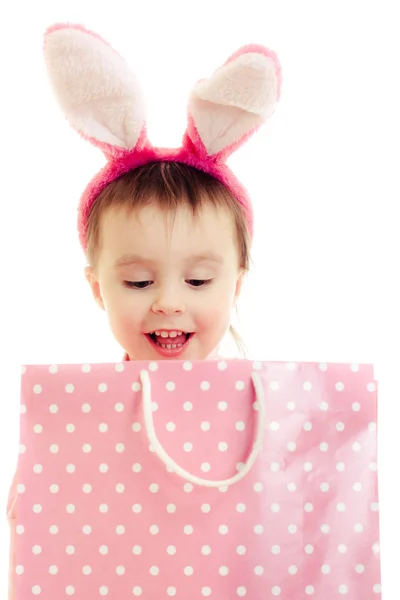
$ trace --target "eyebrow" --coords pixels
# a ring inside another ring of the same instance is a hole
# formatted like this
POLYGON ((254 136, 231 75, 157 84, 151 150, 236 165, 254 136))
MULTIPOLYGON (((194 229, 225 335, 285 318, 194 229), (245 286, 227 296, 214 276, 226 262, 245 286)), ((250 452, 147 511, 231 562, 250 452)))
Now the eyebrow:
MULTIPOLYGON (((145 257, 135 254, 125 254, 120 257, 116 260, 114 264, 114 268, 120 268, 134 264, 149 264, 153 265, 154 261, 145 257)), ((204 262, 213 262, 219 264, 223 264, 224 260, 223 256, 212 252, 208 252, 200 254, 191 256, 187 262, 193 263, 204 262)))

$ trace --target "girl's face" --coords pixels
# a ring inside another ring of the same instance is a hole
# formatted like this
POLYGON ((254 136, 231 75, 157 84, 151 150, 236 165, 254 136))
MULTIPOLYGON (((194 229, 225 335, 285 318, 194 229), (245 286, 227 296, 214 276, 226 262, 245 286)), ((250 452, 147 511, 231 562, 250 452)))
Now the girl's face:
POLYGON ((114 336, 132 360, 187 359, 205 359, 213 353, 229 328, 232 309, 239 293, 242 276, 239 260, 236 231, 233 217, 227 210, 205 205, 195 218, 187 207, 179 208, 174 216, 155 206, 144 207, 133 212, 112 208, 101 222, 101 249, 96 273, 92 267, 86 267, 85 272, 96 301, 107 313, 110 326, 114 336))

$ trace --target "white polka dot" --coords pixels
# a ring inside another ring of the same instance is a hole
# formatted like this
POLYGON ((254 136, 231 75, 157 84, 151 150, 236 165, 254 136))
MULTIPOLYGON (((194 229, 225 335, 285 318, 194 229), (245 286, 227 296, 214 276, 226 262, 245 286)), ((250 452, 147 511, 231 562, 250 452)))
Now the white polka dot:
POLYGON ((219 492, 224 493, 228 492, 229 486, 224 485, 226 486, 222 486, 218 487, 219 492))
POLYGON ((90 404, 86 403, 84 403, 81 408, 82 412, 85 413, 89 413, 91 411, 91 407, 90 404))
POLYGON ((26 451, 26 446, 24 444, 20 444, 19 447, 19 452, 20 454, 24 454, 26 451))
POLYGON ((219 574, 222 576, 227 576, 229 574, 229 570, 227 566, 221 566, 219 569, 219 574))
POLYGON ((219 402, 218 403, 218 408, 220 411, 224 411, 227 410, 228 406, 227 402, 225 401, 221 401, 219 402))
POLYGON ((189 566, 186 566, 184 569, 184 574, 187 576, 189 576, 193 575, 194 571, 193 567, 189 566))
POLYGON ((370 392, 375 392, 376 390, 376 384, 373 382, 369 382, 367 386, 367 390, 370 392))
POLYGON ((239 597, 243 597, 245 596, 247 591, 245 587, 243 586, 241 586, 237 588, 237 594, 239 597))
POLYGON ((354 402, 352 405, 352 410, 355 412, 359 412, 361 408, 361 406, 359 402, 354 402))
POLYGON ((184 403, 183 406, 184 411, 189 412, 193 410, 193 404, 189 401, 188 401, 184 403))
POLYGON ((75 388, 73 384, 67 384, 65 387, 65 391, 70 394, 74 392, 75 390, 75 388))
POLYGON ((92 527, 89 525, 84 525, 82 529, 82 532, 86 535, 87 535, 91 534, 92 530, 92 527))
POLYGON ((245 429, 245 423, 242 421, 238 421, 236 424, 236 430, 239 431, 244 431, 245 429))
POLYGON ((184 528, 184 532, 186 535, 190 535, 192 534, 194 530, 193 526, 189 525, 186 525, 184 528))
POLYGON ((89 484, 84 484, 82 490, 83 488, 83 492, 87 494, 92 492, 92 486, 89 484))
POLYGON ((34 545, 32 549, 32 553, 36 555, 37 555, 41 554, 42 550, 42 548, 38 545, 34 545))
POLYGON ((37 384, 33 386, 33 390, 34 394, 40 394, 42 391, 42 386, 38 384, 37 384))
POLYGON ((272 546, 271 550, 272 554, 277 555, 279 555, 281 550, 279 545, 276 545, 272 546))
POLYGON ((321 362, 319 365, 319 369, 322 371, 326 371, 328 367, 327 363, 325 362, 321 362))
POLYGON ((303 427, 305 431, 311 431, 312 429, 312 423, 308 421, 304 423, 303 427))
POLYGON ((225 535, 228 533, 228 526, 226 525, 220 525, 218 530, 220 534, 225 535))
POLYGON ((125 526, 123 525, 118 525, 116 528, 116 533, 119 535, 123 535, 125 532, 125 526))
POLYGON ((101 504, 99 507, 99 511, 103 514, 107 513, 108 511, 108 505, 106 504, 101 504))
POLYGON ((377 462, 371 462, 369 466, 369 469, 374 472, 378 471, 377 470, 377 462))
POLYGON ((183 487, 185 492, 188 493, 192 492, 193 490, 193 484, 189 483, 185 483, 183 487))
POLYGON ((169 391, 174 391, 176 387, 176 384, 174 382, 170 381, 171 382, 167 382, 166 386, 166 390, 169 391))
POLYGON ((39 595, 41 592, 41 587, 38 585, 34 585, 32 588, 32 594, 35 595, 39 595))
POLYGON ((320 484, 320 488, 322 492, 326 492, 329 491, 330 488, 328 483, 324 482, 320 484))
POLYGON ((211 596, 212 591, 210 587, 204 586, 201 591, 202 595, 202 596, 207 597, 211 596))
POLYGON ((107 555, 108 553, 108 547, 105 545, 101 545, 99 549, 99 553, 103 555, 107 555))
POLYGON ((16 530, 16 531, 18 535, 22 535, 23 534, 25 530, 23 525, 17 525, 16 530))
POLYGON ((264 572, 264 568, 261 566, 256 566, 254 569, 255 574, 258 575, 262 575, 264 572))
POLYGON ((17 575, 22 575, 24 572, 24 567, 21 565, 17 565, 15 571, 17 575))
POLYGON ((312 389, 312 385, 311 382, 307 381, 303 383, 303 388, 305 391, 309 391, 312 389))
POLYGON ((202 503, 201 509, 203 513, 207 514, 211 511, 211 507, 210 504, 205 504, 207 503, 203 504, 202 503))
POLYGON ((66 469, 67 472, 71 474, 75 472, 75 467, 76 469, 75 465, 71 464, 67 464, 66 469))
POLYGON ((372 512, 378 512, 379 510, 379 503, 377 502, 373 502, 370 507, 372 512))
POLYGON ((304 509, 307 512, 312 512, 313 510, 313 504, 309 502, 305 504, 304 509))
POLYGON ((252 367, 253 365, 253 369, 257 371, 262 370, 263 366, 263 363, 260 361, 254 361, 252 367))
POLYGON ((37 424, 33 426, 34 433, 35 433, 39 434, 43 432, 43 426, 41 424, 37 424))
POLYGON ((308 462, 307 462, 305 463, 304 464, 304 471, 309 472, 310 472, 313 470, 313 466, 312 463, 308 462))
POLYGON ((362 533, 364 528, 362 524, 355 524, 354 527, 354 531, 357 533, 362 533))
POLYGON ((141 466, 139 463, 135 463, 134 465, 133 463, 132 470, 133 472, 137 473, 141 472, 142 467, 141 466))
POLYGON ((116 492, 120 494, 124 493, 125 489, 125 485, 121 483, 118 483, 116 486, 116 492))
POLYGON ((149 487, 149 491, 152 493, 157 493, 159 490, 159 485, 156 483, 152 483, 149 487))
POLYGON ((278 431, 280 427, 279 423, 274 421, 270 423, 270 427, 271 431, 278 431))
POLYGON ((134 504, 132 507, 132 511, 136 514, 140 514, 142 510, 142 506, 139 504, 134 504))
POLYGON ((274 391, 277 391, 279 388, 279 382, 277 381, 271 381, 269 385, 269 388, 274 391))
POLYGON ((338 551, 340 554, 344 554, 347 553, 347 546, 344 544, 339 544, 338 547, 338 551))
POLYGON ((116 412, 120 413, 124 411, 124 404, 120 402, 119 402, 115 404, 114 408, 116 412))
POLYGON ((345 386, 344 386, 343 382, 337 382, 335 386, 336 390, 339 391, 343 391, 345 386))
POLYGON ((87 373, 91 372, 91 366, 88 364, 83 364, 81 368, 82 372, 87 373))
POLYGON ((259 411, 260 407, 260 405, 259 401, 255 401, 253 404, 253 410, 255 411, 259 411))
POLYGON ((218 444, 218 448, 221 452, 225 452, 228 448, 228 444, 225 442, 221 442, 218 444))
POLYGON ((193 366, 191 362, 189 361, 185 361, 183 364, 183 369, 186 371, 191 371, 193 366))
POLYGON ((217 368, 222 371, 226 370, 227 369, 227 365, 226 361, 219 361, 217 365, 217 368))
POLYGON ((311 544, 307 544, 305 547, 305 553, 309 555, 313 554, 314 550, 314 548, 311 544))
POLYGON ((159 533, 159 529, 157 525, 152 525, 150 528, 150 533, 153 535, 155 535, 159 533))
POLYGON ((296 405, 295 402, 291 401, 290 400, 287 404, 287 409, 290 411, 294 411, 296 409, 296 405))
POLYGON ((49 371, 52 374, 56 374, 58 371, 58 366, 55 364, 51 365, 50 364, 49 371))
POLYGON ((329 565, 325 564, 321 566, 321 572, 324 574, 329 574, 331 571, 331 567, 329 565))
POLYGON ((141 555, 142 551, 142 547, 139 545, 134 545, 132 549, 132 553, 137 556, 141 555))
POLYGON ((133 595, 136 596, 140 596, 142 593, 142 588, 139 586, 135 586, 132 591, 133 595))
POLYGON ((73 504, 69 504, 66 506, 66 510, 69 514, 73 514, 75 511, 75 506, 73 504))
POLYGON ((362 484, 358 482, 357 482, 353 484, 353 490, 357 492, 360 492, 362 489, 362 484))
POLYGON ((280 466, 278 462, 273 462, 272 464, 271 462, 270 468, 272 472, 278 472, 280 470, 280 466))
POLYGON ((56 575, 58 572, 58 567, 55 565, 51 565, 49 568, 49 573, 52 575, 56 575))
POLYGON ((373 587, 374 594, 375 593, 381 593, 382 589, 381 588, 381 584, 375 584, 373 587))
POLYGON ((139 382, 133 382, 131 386, 132 391, 137 392, 139 392, 141 389, 141 383, 139 382))
POLYGON ((211 550, 210 546, 206 545, 204 545, 201 550, 202 554, 206 556, 210 555, 211 554, 211 550))
POLYGON ((73 555, 75 552, 75 547, 72 545, 68 545, 66 548, 66 553, 69 555, 73 555))
POLYGON ((295 371, 297 368, 297 364, 294 362, 290 362, 286 363, 286 369, 290 371, 295 371))
POLYGON ((210 430, 210 423, 206 421, 205 421, 201 423, 201 427, 202 431, 204 431, 205 432, 210 430))
POLYGON ((167 588, 167 592, 168 596, 172 596, 171 597, 176 595, 176 588, 172 586, 171 586, 167 588))
POLYGON ((243 503, 239 503, 236 505, 236 509, 238 513, 241 513, 245 512, 246 508, 245 504, 243 503))
POLYGON ((90 575, 92 571, 91 567, 89 565, 85 565, 82 569, 83 574, 86 575, 90 575))
POLYGON ((75 431, 75 426, 72 424, 68 424, 67 423, 66 428, 67 433, 74 433, 75 431))
POLYGON ((320 403, 320 410, 324 412, 328 411, 329 407, 328 403, 324 401, 320 403))
POLYGON ((356 363, 352 363, 350 366, 351 371, 354 372, 358 372, 359 370, 359 365, 356 363))
POLYGON ((281 588, 278 586, 274 586, 271 591, 273 596, 279 596, 281 593, 281 588))
POLYGON ((156 566, 152 566, 149 571, 152 576, 157 576, 159 573, 159 568, 156 566))
POLYGON ((92 449, 91 445, 86 443, 86 444, 83 445, 82 449, 84 453, 90 453, 92 449))
POLYGON ((193 448, 193 444, 189 442, 186 442, 183 446, 184 451, 187 452, 191 452, 193 448))
POLYGON ((19 494, 23 494, 24 493, 26 488, 25 489, 25 485, 20 483, 20 484, 17 485, 17 491, 19 494))
POLYGON ((254 531, 257 535, 261 535, 264 531, 264 527, 261 525, 255 525, 254 527, 254 531))
POLYGON ((306 585, 305 591, 307 595, 313 595, 314 593, 314 587, 312 585, 308 585, 307 587, 306 585))
POLYGON ((167 553, 172 556, 176 554, 176 547, 172 545, 171 545, 167 547, 167 553))
POLYGON ((99 466, 99 471, 102 473, 107 473, 109 468, 107 464, 104 463, 99 466))
POLYGON ((137 433, 141 431, 141 424, 136 422, 132 424, 132 430, 137 433))
POLYGON ((344 584, 341 584, 338 589, 340 594, 347 594, 348 590, 348 586, 344 584))
POLYGON ((358 452, 360 451, 362 447, 360 443, 358 442, 354 442, 353 446, 351 447, 353 447, 353 451, 358 452))
POLYGON ((124 452, 125 448, 124 444, 122 443, 117 443, 115 448, 117 453, 120 453, 124 452))
POLYGON ((336 426, 337 431, 341 431, 340 432, 344 431, 345 427, 345 424, 342 422, 338 422, 337 421, 336 426))
POLYGON ((207 381, 202 381, 200 385, 201 390, 204 391, 208 391, 210 388, 210 383, 207 381))
POLYGON ((33 507, 33 512, 37 514, 40 514, 42 511, 42 506, 39 504, 35 504, 33 507))
POLYGON ((297 526, 295 525, 289 525, 288 530, 290 534, 295 534, 297 531, 297 526))
POLYGON ((295 565, 290 565, 288 569, 288 571, 290 575, 293 575, 297 574, 298 570, 298 567, 295 565))
POLYGON ((122 363, 116 363, 114 369, 118 372, 123 372, 124 370, 124 364, 122 363))
POLYGON ((337 508, 338 512, 345 512, 346 508, 346 506, 343 502, 337 504, 337 508))
POLYGON ((108 388, 107 384, 103 383, 100 383, 98 386, 98 391, 102 393, 106 392, 108 388))
POLYGON ((211 468, 210 464, 206 462, 204 463, 202 463, 200 469, 204 472, 209 472, 211 468))
POLYGON ((362 574, 363 573, 365 569, 364 565, 360 564, 357 564, 355 567, 355 571, 360 574, 362 574))
POLYGON ((292 442, 289 442, 287 445, 287 447, 290 452, 294 452, 296 449, 297 448, 296 443, 292 442))
POLYGON ((371 422, 368 424, 368 428, 370 432, 376 432, 377 430, 377 423, 375 422, 371 422))
POLYGON ((291 482, 287 484, 287 488, 289 492, 295 492, 297 488, 296 484, 293 482, 291 482))
POLYGON ((271 511, 274 513, 276 513, 280 511, 280 505, 277 503, 273 503, 271 506, 271 511))
POLYGON ((101 596, 105 596, 108 595, 108 587, 103 585, 99 588, 99 592, 101 596))
POLYGON ((26 414, 27 410, 26 405, 22 404, 21 403, 19 410, 20 410, 20 414, 26 414))
POLYGON ((155 362, 150 362, 149 365, 149 370, 153 372, 157 371, 158 367, 158 364, 155 362))
POLYGON ((243 391, 245 388, 245 382, 240 380, 238 381, 236 381, 235 386, 236 390, 239 391, 243 391))
POLYGON ((345 470, 345 464, 342 462, 338 462, 340 463, 337 463, 336 467, 337 471, 342 472, 345 470))
POLYGON ((175 513, 177 509, 176 505, 172 503, 171 503, 166 506, 168 514, 172 514, 175 513))
POLYGON ((323 441, 320 445, 320 449, 323 453, 324 452, 328 451, 329 447, 328 443, 324 442, 323 441))
POLYGON ((330 532, 330 526, 326 524, 321 525, 321 529, 320 527, 322 533, 326 534, 330 532))

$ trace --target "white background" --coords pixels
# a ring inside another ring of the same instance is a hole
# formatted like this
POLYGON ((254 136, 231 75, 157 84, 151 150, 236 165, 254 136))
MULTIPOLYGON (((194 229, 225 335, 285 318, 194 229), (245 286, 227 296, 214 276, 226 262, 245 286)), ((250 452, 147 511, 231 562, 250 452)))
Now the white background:
MULTIPOLYGON (((43 29, 57 21, 81 22, 104 37, 131 63, 147 95, 149 134, 154 144, 178 146, 184 129, 186 98, 196 79, 206 77, 236 49, 247 42, 259 42, 277 51, 282 64, 284 81, 280 106, 271 121, 229 161, 252 195, 256 212, 255 265, 240 303, 240 329, 252 358, 278 360, 374 362, 379 383, 379 449, 381 536, 384 600, 399 600, 398 562, 400 533, 399 438, 400 291, 399 278, 399 174, 400 146, 399 40, 396 2, 343 0, 295 1, 215 0, 138 2, 117 0, 93 3, 86 0, 19 2, 1 2, 0 20, 1 102, 0 175, 0 447, 1 457, 0 500, 4 505, 17 456, 20 364, 120 360, 123 352, 112 338, 103 312, 96 307, 83 274, 85 263, 76 232, 76 210, 79 197, 88 180, 105 162, 100 152, 81 140, 65 122, 49 91, 41 51, 43 29)), ((8 529, 4 518, 0 522, 0 597, 6 598, 8 529)))

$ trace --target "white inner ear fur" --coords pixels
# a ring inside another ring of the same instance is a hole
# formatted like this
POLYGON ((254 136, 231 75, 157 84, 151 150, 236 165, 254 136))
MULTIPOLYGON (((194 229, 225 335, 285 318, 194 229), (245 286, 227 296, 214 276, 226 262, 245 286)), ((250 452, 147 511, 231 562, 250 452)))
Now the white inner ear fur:
POLYGON ((94 138, 98 141, 129 150, 135 147, 143 127, 145 118, 145 112, 142 94, 136 79, 126 63, 113 49, 100 39, 91 34, 73 28, 57 30, 46 37, 45 54, 51 83, 58 101, 71 125, 86 136, 94 138))
POLYGON ((247 53, 240 56, 217 70, 210 79, 199 82, 194 88, 189 103, 189 110, 192 115, 199 134, 209 154, 213 155, 230 146, 239 140, 248 132, 259 125, 274 112, 277 101, 277 80, 275 63, 272 59, 264 55, 256 53, 247 53))

